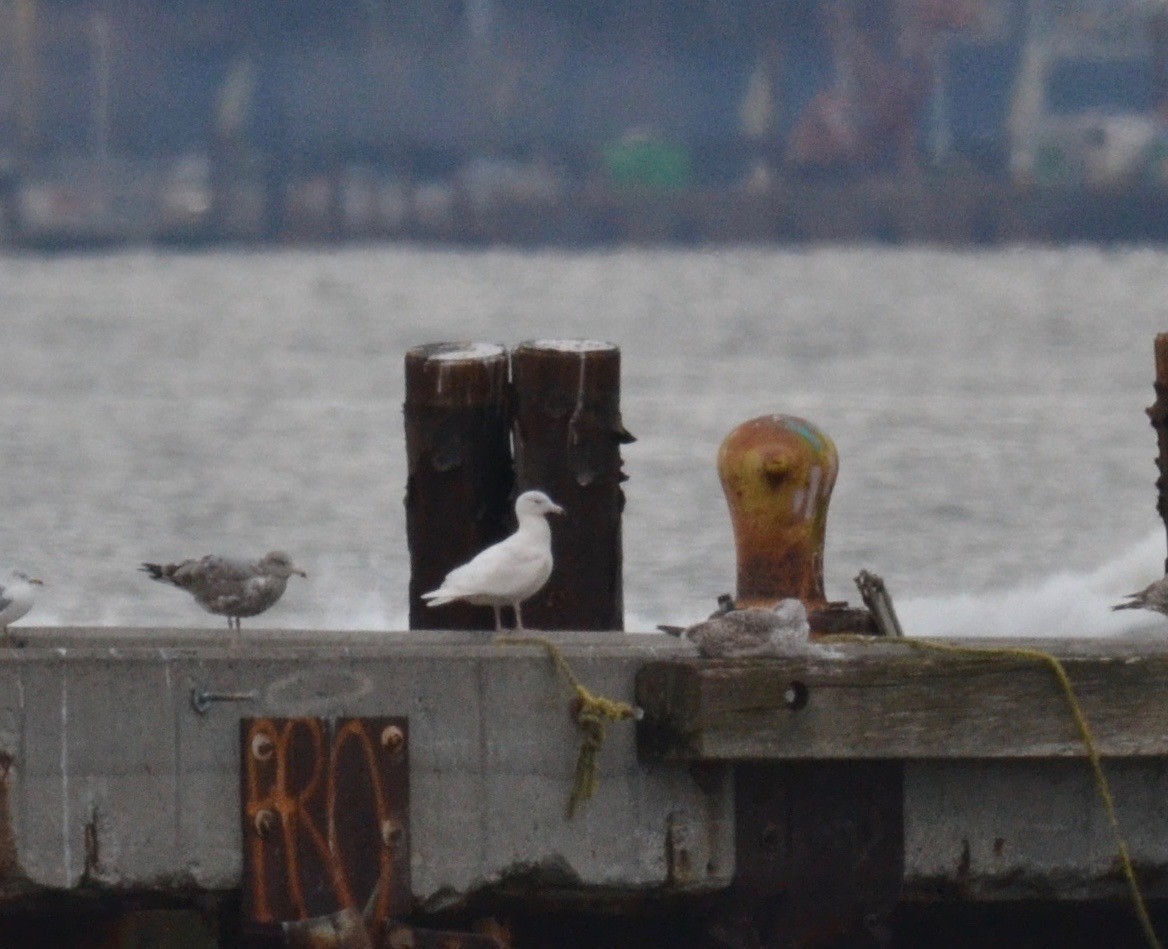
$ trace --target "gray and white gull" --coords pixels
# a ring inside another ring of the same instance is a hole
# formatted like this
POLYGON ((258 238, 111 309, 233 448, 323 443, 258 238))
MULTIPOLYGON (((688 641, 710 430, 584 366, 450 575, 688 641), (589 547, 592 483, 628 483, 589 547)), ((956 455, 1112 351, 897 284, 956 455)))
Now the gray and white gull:
POLYGON ((10 640, 9 625, 27 614, 34 604, 35 596, 34 587, 43 585, 43 581, 17 569, 10 569, 0 579, 0 627, 6 640, 10 640))
POLYGON ((275 604, 285 592, 288 579, 293 575, 307 577, 306 572, 295 566, 287 553, 272 550, 259 560, 251 561, 214 555, 167 564, 143 563, 140 568, 154 580, 174 586, 189 592, 200 606, 208 612, 228 617, 228 628, 241 629, 240 619, 260 614, 275 604))
POLYGON ((814 651, 810 643, 810 628, 805 607, 799 599, 788 598, 779 601, 772 609, 749 608, 716 613, 709 618, 684 629, 662 627, 665 631, 689 640, 695 644, 703 658, 745 658, 795 656, 814 651))
POLYGON ((1127 601, 1110 607, 1114 611, 1128 609, 1146 609, 1168 615, 1168 576, 1154 582, 1142 590, 1125 596, 1127 601))
POLYGON ((515 612, 515 629, 523 630, 521 604, 543 588, 552 571, 551 529, 545 517, 549 514, 563 514, 563 509, 542 491, 532 490, 521 494, 514 503, 518 526, 513 534, 481 552, 468 562, 451 570, 437 589, 420 595, 430 608, 460 600, 475 605, 493 607, 496 632, 502 631, 501 607, 510 605, 515 612))

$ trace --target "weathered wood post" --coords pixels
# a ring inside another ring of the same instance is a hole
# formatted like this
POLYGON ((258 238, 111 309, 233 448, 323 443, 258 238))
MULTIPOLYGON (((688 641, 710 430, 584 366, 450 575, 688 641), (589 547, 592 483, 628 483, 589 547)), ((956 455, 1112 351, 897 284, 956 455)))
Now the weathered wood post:
POLYGON ((542 489, 565 508, 565 516, 552 524, 555 568, 546 588, 524 607, 525 622, 537 629, 623 630, 621 515, 624 506, 620 446, 634 440, 622 425, 619 403, 620 381, 620 349, 610 343, 582 340, 543 340, 524 343, 514 350, 512 358, 513 385, 516 401, 515 436, 516 490, 542 489))
POLYGON ((406 397, 404 406, 408 476, 405 504, 411 571, 409 586, 409 625, 411 629, 494 629, 491 608, 456 603, 430 609, 419 596, 438 587, 448 571, 508 534, 513 480, 509 443, 508 357, 504 347, 492 343, 434 343, 410 349, 405 358, 406 397))
MULTIPOLYGON (((1156 431, 1158 442, 1158 452, 1157 463, 1159 474, 1156 482, 1157 492, 1157 509, 1168 532, 1168 332, 1156 335, 1154 346, 1156 376, 1154 386, 1156 397, 1155 403, 1146 410, 1152 426, 1156 431)), ((1165 572, 1168 573, 1168 558, 1165 560, 1165 572)))

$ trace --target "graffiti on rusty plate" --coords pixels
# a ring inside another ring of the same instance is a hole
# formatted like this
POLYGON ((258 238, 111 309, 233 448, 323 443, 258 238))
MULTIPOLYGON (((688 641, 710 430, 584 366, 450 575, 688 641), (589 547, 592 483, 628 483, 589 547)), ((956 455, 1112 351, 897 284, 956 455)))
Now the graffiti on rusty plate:
POLYGON ((243 859, 243 913, 248 924, 267 925, 324 916, 342 909, 354 909, 374 929, 408 908, 410 898, 408 812, 408 730, 406 718, 246 718, 241 721, 241 775, 243 859))

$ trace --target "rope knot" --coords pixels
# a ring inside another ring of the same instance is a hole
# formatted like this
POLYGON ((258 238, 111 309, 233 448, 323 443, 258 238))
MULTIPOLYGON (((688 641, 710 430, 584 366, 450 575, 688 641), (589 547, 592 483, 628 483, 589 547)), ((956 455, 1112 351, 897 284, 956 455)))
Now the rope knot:
POLYGON ((608 722, 642 718, 642 710, 628 703, 596 695, 580 682, 557 645, 544 637, 500 637, 494 641, 501 645, 537 645, 543 647, 552 659, 561 676, 575 692, 569 703, 569 712, 581 734, 573 787, 568 801, 567 816, 573 818, 580 804, 592 798, 599 787, 598 764, 608 722))

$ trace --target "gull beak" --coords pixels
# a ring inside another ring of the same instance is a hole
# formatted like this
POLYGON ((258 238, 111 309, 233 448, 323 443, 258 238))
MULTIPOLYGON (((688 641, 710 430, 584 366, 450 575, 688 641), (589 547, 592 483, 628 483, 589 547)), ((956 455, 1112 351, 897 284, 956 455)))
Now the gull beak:
POLYGON ((553 513, 560 515, 563 515, 565 512, 563 507, 557 504, 553 503, 549 510, 553 513))
POLYGON ((294 568, 292 572, 297 575, 301 576, 303 578, 307 578, 307 573, 303 570, 298 568, 294 568))
POLYGON ((45 582, 41 579, 37 578, 30 578, 28 582, 34 585, 43 586, 45 582))

